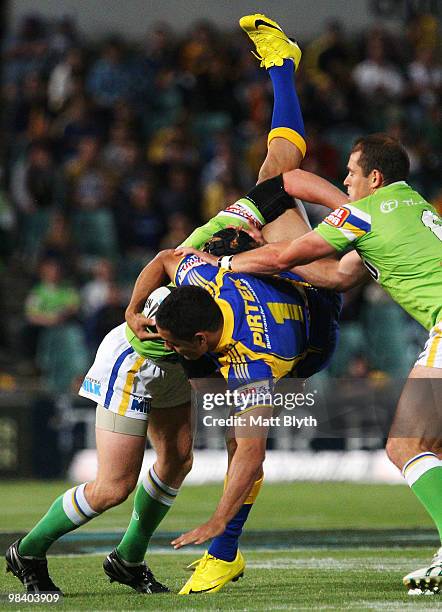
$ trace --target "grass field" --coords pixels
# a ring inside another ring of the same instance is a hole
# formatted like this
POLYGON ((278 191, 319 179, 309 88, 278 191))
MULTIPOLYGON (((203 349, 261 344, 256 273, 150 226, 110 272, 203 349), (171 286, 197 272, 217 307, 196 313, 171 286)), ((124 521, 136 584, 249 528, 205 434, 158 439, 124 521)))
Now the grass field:
MULTIPOLYGON (((265 486, 250 517, 241 546, 248 564, 244 578, 214 595, 180 597, 175 594, 189 576, 183 567, 198 556, 202 549, 175 552, 167 546, 173 534, 191 528, 208 517, 219 495, 220 486, 184 487, 175 506, 165 520, 148 556, 148 561, 158 578, 176 592, 169 595, 142 596, 121 585, 110 584, 100 569, 104 554, 117 543, 130 515, 131 500, 95 520, 53 547, 49 562, 52 576, 65 592, 64 600, 55 608, 70 610, 135 610, 141 608, 160 610, 173 608, 187 610, 300 610, 304 609, 377 610, 435 609, 442 607, 441 596, 410 598, 400 582, 404 573, 427 564, 437 544, 437 534, 431 527, 431 522, 407 487, 334 483, 297 483, 265 486)), ((53 499, 67 488, 69 483, 0 483, 1 512, 0 517, 0 548, 3 552, 16 533, 26 531, 44 512, 53 499)), ((0 593, 21 592, 21 586, 14 577, 0 573, 0 593)), ((3 601, 0 605, 8 609, 34 610, 37 605, 10 604, 3 601)))

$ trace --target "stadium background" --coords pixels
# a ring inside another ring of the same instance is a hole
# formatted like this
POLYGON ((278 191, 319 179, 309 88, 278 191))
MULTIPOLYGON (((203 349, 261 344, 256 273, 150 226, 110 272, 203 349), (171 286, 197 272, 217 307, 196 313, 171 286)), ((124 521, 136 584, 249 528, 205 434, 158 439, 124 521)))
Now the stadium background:
MULTIPOLYGON (((382 130, 401 138, 411 158, 411 184, 442 210, 440 180, 442 131, 439 3, 435 2, 370 1, 338 2, 183 2, 114 2, 22 1, 2 2, 0 238, 0 486, 10 509, 0 521, 2 530, 26 530, 63 486, 46 480, 76 475, 83 482, 93 464, 93 406, 74 395, 102 337, 121 321, 136 274, 158 249, 176 246, 192 229, 251 188, 265 154, 272 99, 267 77, 251 54, 249 41, 237 27, 238 18, 247 12, 266 11, 296 37, 305 53, 296 79, 306 125, 308 153, 303 166, 341 186, 350 144, 360 134, 382 130), (52 317, 38 310, 39 296, 44 294, 55 285, 57 308, 52 317), (36 505, 27 514, 19 513, 25 489, 33 493, 36 505), (33 484, 10 478, 46 478, 33 484)), ((406 375, 426 337, 424 331, 371 282, 345 295, 340 346, 329 370, 316 380, 323 392, 338 380, 395 381, 406 375)), ((272 484, 252 527, 259 530, 268 527, 264 512, 276 497, 291 509, 291 492, 316 511, 275 520, 273 528, 308 529, 430 526, 427 518, 403 487, 342 484, 300 489, 272 484), (339 515, 333 501, 340 490, 346 511, 339 515)), ((276 480, 400 481, 383 463, 382 436, 368 438, 358 424, 351 437, 328 440, 297 438, 275 441, 267 463, 276 480)), ((194 483, 222 480, 224 468, 221 437, 199 440, 194 483)), ((204 520, 220 489, 207 487, 186 493, 175 522, 165 523, 169 530, 185 529, 200 516, 204 520), (185 501, 200 507, 191 515, 185 501)), ((123 529, 130 511, 127 505, 101 523, 102 528, 123 529)), ((319 207, 307 206, 313 225, 324 215, 319 207)))

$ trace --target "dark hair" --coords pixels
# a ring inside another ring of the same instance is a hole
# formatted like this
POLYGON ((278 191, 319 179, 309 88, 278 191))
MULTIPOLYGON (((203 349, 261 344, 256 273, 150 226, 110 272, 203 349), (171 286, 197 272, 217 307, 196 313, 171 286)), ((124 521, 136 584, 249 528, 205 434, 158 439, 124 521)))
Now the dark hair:
POLYGON ((253 249, 259 246, 251 236, 239 228, 225 228, 213 234, 213 235, 205 244, 203 250, 218 257, 226 255, 233 255, 253 249))
POLYGON ((401 143, 396 139, 384 133, 379 133, 359 138, 354 144, 351 153, 361 152, 358 163, 361 168, 365 177, 369 175, 372 170, 377 169, 383 174, 383 183, 388 184, 402 180, 407 180, 410 168, 410 163, 408 155, 401 143))
POLYGON ((174 337, 182 340, 191 341, 197 332, 206 331, 216 331, 221 327, 223 320, 222 314, 220 308, 206 290, 200 287, 192 286, 182 286, 173 291, 160 305, 156 314, 156 323, 161 327, 171 332, 174 337))

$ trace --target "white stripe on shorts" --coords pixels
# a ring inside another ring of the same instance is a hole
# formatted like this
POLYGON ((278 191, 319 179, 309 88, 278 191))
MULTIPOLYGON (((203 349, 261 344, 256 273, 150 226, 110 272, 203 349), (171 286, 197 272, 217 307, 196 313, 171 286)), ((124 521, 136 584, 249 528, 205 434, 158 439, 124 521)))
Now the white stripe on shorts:
POLYGON ((418 365, 428 367, 442 368, 442 321, 431 328, 429 337, 422 352, 419 356, 415 365, 418 365))

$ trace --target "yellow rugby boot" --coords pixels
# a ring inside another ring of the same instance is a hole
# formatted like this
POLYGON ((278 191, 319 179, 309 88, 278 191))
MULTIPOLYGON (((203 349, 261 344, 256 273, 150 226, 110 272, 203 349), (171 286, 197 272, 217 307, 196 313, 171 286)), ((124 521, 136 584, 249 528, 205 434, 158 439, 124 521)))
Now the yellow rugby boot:
POLYGON ((202 558, 189 565, 188 569, 195 567, 194 573, 179 592, 179 595, 185 595, 201 593, 214 593, 218 591, 226 584, 231 581, 235 582, 244 575, 245 561, 240 551, 238 550, 236 557, 232 562, 221 560, 205 552, 202 558))
POLYGON ((260 66, 268 69, 273 66, 282 66, 285 59, 293 59, 295 66, 295 70, 298 67, 302 53, 297 43, 289 39, 279 25, 274 21, 262 14, 255 14, 242 17, 239 22, 240 27, 246 32, 253 42, 256 49, 256 53, 252 52, 261 62, 260 66))

